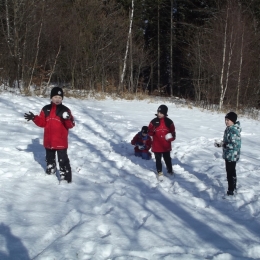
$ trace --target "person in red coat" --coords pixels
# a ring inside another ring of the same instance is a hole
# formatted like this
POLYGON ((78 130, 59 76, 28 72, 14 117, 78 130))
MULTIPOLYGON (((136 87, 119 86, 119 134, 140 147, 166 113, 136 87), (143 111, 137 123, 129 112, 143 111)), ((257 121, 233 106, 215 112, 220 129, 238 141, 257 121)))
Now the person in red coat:
POLYGON ((171 143, 176 138, 175 127, 173 121, 167 117, 168 109, 167 105, 160 105, 157 111, 156 117, 150 123, 148 127, 148 133, 152 138, 152 152, 154 152, 156 161, 156 167, 159 177, 163 176, 161 159, 163 157, 169 174, 173 174, 172 162, 171 160, 170 151, 172 150, 171 143))
POLYGON ((75 125, 74 119, 71 112, 69 108, 63 105, 62 102, 64 94, 62 89, 58 87, 54 87, 51 91, 51 104, 44 106, 41 111, 39 115, 35 115, 31 112, 24 114, 24 118, 28 121, 32 120, 37 126, 44 128, 44 139, 43 144, 46 150, 46 160, 47 164, 46 173, 49 174, 56 174, 56 153, 57 151, 59 165, 60 169, 60 178, 66 180, 69 184, 72 180, 72 176, 70 163, 67 152, 68 144, 68 130, 74 127, 75 125))
POLYGON ((151 139, 149 135, 147 134, 148 132, 148 128, 147 126, 143 126, 140 132, 137 133, 134 137, 131 142, 131 144, 135 146, 134 150, 135 152, 135 156, 142 157, 142 159, 146 159, 147 160, 151 159, 151 154, 149 151, 151 147, 151 139))

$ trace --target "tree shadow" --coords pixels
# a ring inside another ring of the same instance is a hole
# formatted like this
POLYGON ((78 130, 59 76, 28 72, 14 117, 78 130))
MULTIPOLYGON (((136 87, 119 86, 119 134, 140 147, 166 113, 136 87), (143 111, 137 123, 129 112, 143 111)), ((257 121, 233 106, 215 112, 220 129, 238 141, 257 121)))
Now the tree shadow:
POLYGON ((0 226, 0 236, 2 236, 5 243, 6 252, 1 252, 0 250, 0 259, 3 260, 30 260, 30 258, 27 250, 20 239, 12 234, 12 233, 9 226, 8 226, 3 223, 1 223, 0 226))

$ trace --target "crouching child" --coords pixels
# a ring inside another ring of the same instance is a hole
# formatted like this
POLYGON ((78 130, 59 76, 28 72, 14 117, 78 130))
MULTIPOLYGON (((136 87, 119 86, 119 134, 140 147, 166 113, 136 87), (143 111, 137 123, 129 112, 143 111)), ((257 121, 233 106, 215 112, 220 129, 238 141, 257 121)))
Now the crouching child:
POLYGON ((135 152, 135 156, 140 157, 143 159, 147 160, 151 159, 151 154, 149 151, 151 147, 151 138, 148 134, 148 128, 147 126, 143 126, 140 132, 137 133, 134 137, 131 142, 131 144, 135 146, 134 150, 135 152))

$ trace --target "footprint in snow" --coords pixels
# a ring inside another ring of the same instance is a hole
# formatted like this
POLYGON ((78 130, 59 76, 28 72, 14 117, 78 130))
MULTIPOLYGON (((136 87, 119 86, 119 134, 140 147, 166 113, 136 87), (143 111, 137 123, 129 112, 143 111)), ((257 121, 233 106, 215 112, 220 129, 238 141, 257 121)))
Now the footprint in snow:
POLYGON ((134 227, 135 229, 139 229, 145 224, 147 220, 151 215, 152 214, 145 211, 140 211, 137 215, 134 222, 134 227))
POLYGON ((95 213, 101 215, 106 215, 110 213, 113 209, 113 207, 108 205, 104 205, 100 207, 95 207, 94 210, 95 213))
POLYGON ((101 225, 97 227, 98 235, 99 233, 100 238, 104 238, 109 236, 110 234, 111 236, 111 232, 108 225, 101 225))

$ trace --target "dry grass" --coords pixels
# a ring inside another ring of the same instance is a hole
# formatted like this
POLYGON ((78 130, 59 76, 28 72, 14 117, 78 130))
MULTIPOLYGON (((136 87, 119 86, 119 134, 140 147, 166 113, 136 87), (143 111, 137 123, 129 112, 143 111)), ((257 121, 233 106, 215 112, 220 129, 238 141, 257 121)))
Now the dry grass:
MULTIPOLYGON (((202 110, 206 110, 214 112, 223 113, 227 113, 231 111, 236 112, 240 116, 244 116, 256 120, 260 120, 260 113, 259 109, 253 108, 241 107, 237 110, 233 107, 229 105, 223 106, 220 111, 217 105, 211 105, 210 107, 206 107, 201 104, 197 104, 191 100, 186 100, 176 97, 164 97, 152 95, 149 95, 145 92, 130 93, 126 91, 118 93, 119 92, 112 92, 108 93, 100 91, 84 90, 74 90, 67 88, 63 88, 65 97, 70 99, 70 97, 83 100, 86 99, 106 100, 108 98, 115 100, 122 99, 130 101, 135 100, 145 100, 149 103, 168 102, 173 103, 177 106, 186 107, 192 110, 194 106, 202 110)), ((41 89, 37 88, 33 92, 25 91, 21 91, 21 94, 28 96, 32 95, 39 96, 43 97, 41 89)), ((44 96, 48 99, 50 90, 44 96)), ((0 88, 1 93, 7 90, 1 89, 0 88)))

